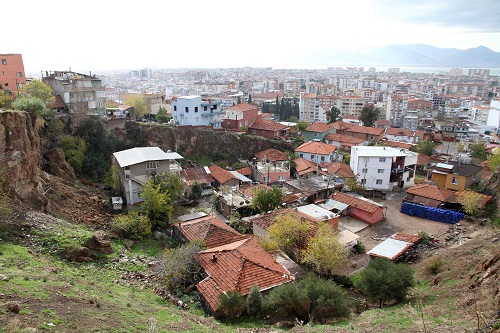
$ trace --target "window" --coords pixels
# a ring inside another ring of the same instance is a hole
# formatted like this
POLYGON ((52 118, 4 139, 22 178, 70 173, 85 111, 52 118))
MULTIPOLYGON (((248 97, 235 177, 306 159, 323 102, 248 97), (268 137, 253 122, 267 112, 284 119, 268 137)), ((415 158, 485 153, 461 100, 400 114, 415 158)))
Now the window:
POLYGON ((7 59, 2 59, 1 62, 2 60, 2 65, 6 65, 7 63, 7 59))
POLYGON ((177 111, 177 107, 178 106, 174 105, 174 111, 177 111))
POLYGON ((280 175, 279 177, 278 175, 278 180, 281 181, 285 181, 286 179, 286 177, 282 175, 280 175))
POLYGON ((303 153, 299 154, 299 157, 303 158, 303 154, 301 154, 303 153))
POLYGON ((189 111, 189 107, 185 107, 185 112, 188 113, 189 111))
POLYGON ((193 108, 196 110, 194 111, 195 113, 198 112, 198 107, 193 108))
POLYGON ((458 178, 454 177, 453 176, 452 181, 451 183, 455 185, 458 185, 458 178))
POLYGON ((379 162, 386 162, 386 158, 384 157, 380 157, 379 160, 379 162))
POLYGON ((366 179, 362 179, 361 182, 361 184, 365 185, 366 183, 366 179))
POLYGON ((1 73, 4 75, 7 73, 4 71, 1 73))
POLYGON ((363 168, 362 171, 362 173, 367 173, 367 168, 363 168))
POLYGON ((315 137, 318 137, 318 133, 315 133, 315 137))
POLYGON ((384 169, 378 169, 378 173, 384 173, 384 169))
POLYGON ((311 160, 313 160, 315 157, 315 155, 310 155, 311 160))
POLYGON ((322 162, 325 161, 325 157, 323 156, 321 156, 321 160, 322 162))
POLYGON ((22 78, 23 77, 22 72, 17 72, 16 75, 18 78, 22 78))
POLYGON ((149 161, 148 163, 147 161, 146 168, 149 170, 153 169, 157 169, 159 166, 159 161, 149 161))
POLYGON ((10 84, 7 83, 5 83, 4 86, 6 87, 10 84))
POLYGON ((382 183, 382 179, 377 179, 376 182, 376 184, 381 185, 382 183))
POLYGON ((208 108, 205 104, 204 109, 204 111, 207 111, 208 108))
POLYGON ((195 117, 195 121, 198 122, 199 121, 199 117, 195 117))

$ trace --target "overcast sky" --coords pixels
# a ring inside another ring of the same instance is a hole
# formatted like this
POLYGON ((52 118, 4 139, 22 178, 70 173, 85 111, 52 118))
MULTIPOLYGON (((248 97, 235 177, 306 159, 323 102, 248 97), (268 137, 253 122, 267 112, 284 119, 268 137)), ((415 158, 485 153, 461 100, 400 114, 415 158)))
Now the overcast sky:
POLYGON ((465 49, 482 45, 500 53, 500 0, 427 0, 289 1, 267 0, 237 1, 216 0, 120 1, 111 0, 61 1, 19 0, 2 3, 0 53, 22 53, 26 72, 37 72, 48 70, 91 71, 140 68, 209 67, 239 67, 310 68, 304 54, 329 49, 355 49, 396 44, 415 44, 420 43, 441 47, 465 49))

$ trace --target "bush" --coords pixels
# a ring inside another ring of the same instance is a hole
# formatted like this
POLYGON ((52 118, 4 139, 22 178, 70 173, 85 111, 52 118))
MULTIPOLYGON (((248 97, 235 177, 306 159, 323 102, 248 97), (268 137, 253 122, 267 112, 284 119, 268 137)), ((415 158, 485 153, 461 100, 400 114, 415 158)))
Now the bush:
POLYGON ((127 237, 135 240, 139 240, 148 235, 151 234, 151 229, 152 225, 148 217, 144 215, 141 215, 137 212, 133 211, 128 213, 127 215, 120 215, 114 218, 112 222, 112 227, 113 227, 121 232, 127 237))
POLYGON ((232 323, 233 318, 241 314, 245 311, 245 307, 246 303, 244 297, 239 292, 235 291, 228 291, 219 295, 218 306, 219 304, 219 316, 226 317, 224 318, 229 318, 232 323))
POLYGON ((366 248, 362 241, 358 240, 357 239, 357 243, 353 246, 353 252, 356 254, 362 254, 366 253, 366 248))
POLYGON ((263 309, 263 297, 259 289, 258 285, 254 285, 250 290, 246 300, 246 306, 247 314, 253 317, 256 317, 261 314, 261 313, 263 309))
POLYGON ((425 266, 425 271, 430 274, 435 275, 439 274, 441 271, 444 264, 444 260, 443 259, 438 257, 433 257, 435 258, 430 259, 425 266))
POLYGON ((363 294, 374 300, 379 302, 379 306, 382 307, 382 303, 393 300, 400 302, 405 299, 408 289, 415 284, 413 269, 409 266, 402 264, 396 264, 386 259, 378 258, 372 260, 365 269, 360 272, 359 279, 355 286, 360 289, 363 294))
POLYGON ((347 276, 334 274, 333 277, 333 279, 337 284, 342 286, 346 288, 350 288, 354 286, 354 284, 351 279, 347 276))
POLYGON ((315 275, 311 274, 305 278, 297 282, 284 284, 271 290, 269 294, 265 299, 266 309, 275 311, 280 315, 286 316, 290 318, 298 318, 306 323, 313 319, 318 320, 325 320, 331 318, 341 318, 349 316, 350 312, 350 308, 347 297, 343 290, 338 286, 330 281, 321 279, 315 275))

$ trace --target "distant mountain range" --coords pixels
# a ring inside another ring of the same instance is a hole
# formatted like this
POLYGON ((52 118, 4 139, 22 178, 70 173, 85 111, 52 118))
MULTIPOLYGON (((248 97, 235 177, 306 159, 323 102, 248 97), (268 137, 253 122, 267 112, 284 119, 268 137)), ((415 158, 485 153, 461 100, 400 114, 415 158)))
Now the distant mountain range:
POLYGON ((484 46, 462 50, 454 48, 440 48, 423 44, 412 44, 408 45, 391 45, 383 47, 367 49, 356 52, 334 49, 327 50, 321 53, 309 54, 305 60, 317 66, 326 67, 338 65, 384 66, 427 67, 427 66, 446 67, 492 68, 500 67, 500 53, 492 50, 484 46))

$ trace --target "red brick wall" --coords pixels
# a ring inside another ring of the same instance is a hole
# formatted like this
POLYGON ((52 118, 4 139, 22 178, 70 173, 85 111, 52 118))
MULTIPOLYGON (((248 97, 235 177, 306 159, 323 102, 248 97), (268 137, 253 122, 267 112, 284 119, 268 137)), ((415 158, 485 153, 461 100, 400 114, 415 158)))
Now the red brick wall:
POLYGON ((7 89, 11 91, 15 94, 17 94, 18 89, 17 87, 26 83, 26 77, 22 58, 22 54, 0 54, 0 85, 2 85, 3 89, 7 89), (20 72, 22 77, 17 77, 17 72, 20 72), (3 63, 5 60, 6 64, 3 63))

